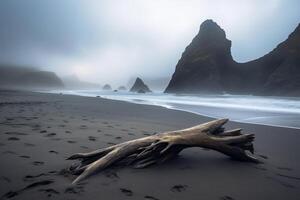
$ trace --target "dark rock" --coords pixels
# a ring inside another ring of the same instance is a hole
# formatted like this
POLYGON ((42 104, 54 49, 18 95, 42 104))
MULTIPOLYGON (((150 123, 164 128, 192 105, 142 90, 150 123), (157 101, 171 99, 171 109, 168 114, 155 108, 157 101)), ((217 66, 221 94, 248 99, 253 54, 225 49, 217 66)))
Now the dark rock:
POLYGON ((102 89, 105 90, 112 90, 111 86, 109 84, 105 84, 102 89))
POLYGON ((177 65, 171 80, 165 91, 167 93, 220 93, 243 94, 286 96, 300 96, 300 24, 296 29, 288 38, 288 39, 280 44, 272 51, 266 55, 258 59, 245 63, 238 63, 233 60, 231 53, 231 41, 227 39, 224 30, 219 27, 216 23, 211 20, 207 20, 200 26, 200 30, 197 35, 187 47, 177 65))
POLYGON ((141 89, 136 92, 138 93, 146 93, 145 90, 141 89))
POLYGON ((134 92, 143 93, 151 92, 151 91, 147 85, 142 81, 143 80, 137 77, 136 81, 135 82, 130 90, 130 92, 134 92))
POLYGON ((127 90, 128 89, 124 86, 120 86, 118 89, 118 90, 123 91, 127 90))

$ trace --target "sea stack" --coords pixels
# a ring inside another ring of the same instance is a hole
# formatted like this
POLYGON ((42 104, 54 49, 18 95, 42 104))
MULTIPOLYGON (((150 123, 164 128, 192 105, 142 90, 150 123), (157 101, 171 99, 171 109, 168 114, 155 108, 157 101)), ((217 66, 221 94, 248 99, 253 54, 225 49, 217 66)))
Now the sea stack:
POLYGON ((105 90, 112 90, 111 86, 109 84, 105 84, 102 89, 105 90))
POLYGON ((145 84, 141 78, 137 77, 134 84, 133 85, 130 90, 130 92, 146 93, 151 92, 151 91, 147 85, 145 84))
POLYGON ((206 20, 201 24, 199 32, 189 45, 186 48, 176 66, 175 71, 165 91, 167 93, 176 93, 203 94, 207 93, 220 94, 224 93, 235 94, 248 94, 259 95, 282 96, 300 96, 300 26, 283 42, 276 47, 273 51, 258 59, 245 63, 238 63, 233 60, 231 53, 231 41, 226 38, 225 31, 217 24, 211 20, 206 20))
POLYGON ((120 91, 124 91, 128 89, 124 86, 122 86, 118 87, 119 92, 120 91))

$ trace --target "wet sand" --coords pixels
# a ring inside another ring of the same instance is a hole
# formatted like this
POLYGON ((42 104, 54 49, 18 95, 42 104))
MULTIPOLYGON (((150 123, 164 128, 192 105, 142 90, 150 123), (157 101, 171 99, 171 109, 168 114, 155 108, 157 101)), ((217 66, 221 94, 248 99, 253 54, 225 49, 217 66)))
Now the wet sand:
POLYGON ((133 169, 129 167, 114 167, 96 175, 76 186, 71 187, 71 182, 75 177, 65 171, 73 163, 64 159, 76 152, 87 152, 114 144, 164 131, 184 128, 211 120, 211 118, 155 106, 140 105, 98 98, 73 96, 71 95, 45 94, 28 92, 0 91, 0 199, 115 199, 144 199, 148 200, 165 199, 214 199, 218 200, 271 199, 299 199, 300 193, 300 130, 285 128, 229 122, 226 128, 243 128, 243 132, 256 133, 255 148, 255 153, 265 164, 259 164, 245 163, 234 161, 219 153, 212 151, 205 151, 199 148, 193 148, 183 151, 178 158, 169 162, 144 169, 133 169))

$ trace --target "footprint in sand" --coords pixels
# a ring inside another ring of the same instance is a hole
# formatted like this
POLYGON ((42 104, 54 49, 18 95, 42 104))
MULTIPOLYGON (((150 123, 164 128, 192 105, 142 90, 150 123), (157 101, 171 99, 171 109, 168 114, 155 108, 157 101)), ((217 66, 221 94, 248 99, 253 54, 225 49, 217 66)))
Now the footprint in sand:
POLYGON ((26 175, 22 180, 26 182, 28 181, 32 181, 36 179, 37 178, 44 177, 42 176, 47 176, 47 174, 43 173, 36 175, 26 175))
POLYGON ((31 157, 26 155, 20 155, 22 156, 18 156, 22 158, 28 159, 31 157))
POLYGON ((55 181, 51 180, 42 180, 44 181, 40 181, 32 183, 21 189, 14 191, 10 191, 3 195, 2 197, 3 199, 8 198, 6 199, 11 198, 12 198, 30 189, 36 188, 36 187, 48 185, 53 183, 55 181))
POLYGON ((84 190, 83 186, 78 185, 74 187, 69 187, 65 189, 64 193, 73 194, 79 194, 83 192, 84 192, 84 190))
POLYGON ((116 139, 122 139, 122 137, 121 136, 117 136, 117 137, 114 138, 116 139))
POLYGON ((36 124, 31 127, 33 128, 38 128, 42 127, 38 124, 36 124))
POLYGON ((133 194, 134 193, 130 190, 125 188, 120 188, 120 191, 127 196, 132 196, 133 194))
POLYGON ((183 185, 179 184, 180 185, 174 185, 171 189, 172 192, 181 192, 186 190, 188 186, 187 185, 183 185))
POLYGON ((58 152, 53 150, 50 150, 49 153, 58 154, 58 152))
POLYGON ((86 125, 82 125, 81 124, 80 129, 87 129, 87 126, 86 125))
POLYGON ((60 194, 57 190, 50 188, 46 188, 48 189, 40 189, 37 191, 44 192, 46 194, 47 194, 48 197, 52 197, 50 196, 60 194))
POLYGON ((5 132, 6 135, 13 135, 18 136, 22 136, 29 135, 27 133, 15 132, 5 132))
POLYGON ((105 171, 104 173, 106 177, 114 180, 119 179, 119 177, 116 172, 112 171, 105 171))
POLYGON ((96 141, 96 137, 92 136, 90 136, 88 137, 89 141, 96 141))
POLYGON ((54 133, 50 133, 44 136, 47 137, 52 137, 58 134, 54 133))
POLYGON ((43 130, 41 131, 39 132, 41 133, 47 133, 47 130, 43 130))
POLYGON ((231 197, 226 195, 227 196, 220 197, 220 200, 233 200, 235 199, 231 197))
POLYGON ((146 199, 151 200, 160 200, 158 198, 148 195, 147 195, 143 197, 146 199))
POLYGON ((35 161, 31 163, 34 164, 32 165, 39 166, 44 165, 44 162, 42 161, 35 161))
POLYGON ((17 137, 10 137, 6 140, 12 141, 16 141, 21 140, 17 137))
POLYGON ((29 143, 24 143, 25 146, 30 147, 34 147, 36 145, 29 143))

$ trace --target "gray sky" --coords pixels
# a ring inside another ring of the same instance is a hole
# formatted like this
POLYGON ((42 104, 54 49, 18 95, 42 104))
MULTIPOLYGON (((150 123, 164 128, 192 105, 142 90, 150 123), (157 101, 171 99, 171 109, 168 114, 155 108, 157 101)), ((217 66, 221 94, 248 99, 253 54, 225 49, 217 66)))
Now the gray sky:
POLYGON ((300 21, 300 0, 294 0, 143 0, 24 0, 0 0, 0 63, 7 63, 37 66, 43 69, 54 71, 60 75, 77 74, 82 80, 101 83, 126 84, 130 77, 138 75, 144 77, 155 77, 170 76, 174 72, 175 66, 184 49, 198 32, 200 24, 206 19, 214 19, 226 32, 227 38, 233 41, 232 51, 234 59, 239 62, 244 62, 262 56, 274 48, 292 32, 300 21))

